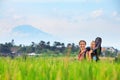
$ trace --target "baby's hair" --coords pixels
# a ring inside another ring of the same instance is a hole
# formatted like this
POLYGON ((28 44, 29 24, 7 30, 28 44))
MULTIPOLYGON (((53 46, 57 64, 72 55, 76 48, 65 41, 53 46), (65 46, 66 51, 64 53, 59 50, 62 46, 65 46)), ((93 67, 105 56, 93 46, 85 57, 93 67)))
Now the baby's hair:
POLYGON ((92 39, 91 43, 95 43, 94 39, 93 41, 92 39))
POLYGON ((86 46, 86 41, 84 40, 80 40, 79 44, 79 46, 81 42, 84 42, 86 46))

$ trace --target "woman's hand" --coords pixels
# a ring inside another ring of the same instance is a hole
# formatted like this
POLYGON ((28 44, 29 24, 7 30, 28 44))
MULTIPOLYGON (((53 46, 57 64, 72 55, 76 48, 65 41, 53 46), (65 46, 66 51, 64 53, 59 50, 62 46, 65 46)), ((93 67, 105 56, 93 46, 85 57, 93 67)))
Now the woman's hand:
POLYGON ((85 51, 86 50, 81 50, 80 54, 83 54, 85 51))

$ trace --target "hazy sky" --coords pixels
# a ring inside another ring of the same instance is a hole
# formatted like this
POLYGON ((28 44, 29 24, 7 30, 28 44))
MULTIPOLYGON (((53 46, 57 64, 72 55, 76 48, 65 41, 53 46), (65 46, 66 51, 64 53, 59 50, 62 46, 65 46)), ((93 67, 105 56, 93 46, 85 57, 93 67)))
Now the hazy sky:
POLYGON ((62 38, 62 41, 65 42, 73 42, 77 43, 82 39, 86 40, 88 44, 98 36, 102 37, 103 38, 103 42, 102 45, 105 46, 112 46, 116 48, 120 49, 120 36, 119 38, 120 32, 120 7, 119 5, 120 1, 118 0, 0 0, 0 43, 1 43, 5 42, 4 37, 10 36, 10 33, 13 28, 19 25, 29 24, 39 29, 58 37, 62 38))

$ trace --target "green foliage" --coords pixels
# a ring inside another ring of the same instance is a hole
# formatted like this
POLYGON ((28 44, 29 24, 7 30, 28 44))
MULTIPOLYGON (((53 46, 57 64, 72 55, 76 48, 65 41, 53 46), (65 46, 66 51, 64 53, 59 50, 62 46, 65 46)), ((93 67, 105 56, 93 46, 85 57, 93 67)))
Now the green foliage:
POLYGON ((0 52, 3 53, 10 53, 11 51, 12 44, 10 43, 6 43, 4 44, 0 44, 0 52))
MULTIPOLYGON (((21 54, 26 53, 33 53, 40 54, 47 53, 51 52, 55 54, 59 54, 58 55, 62 53, 63 54, 67 53, 66 50, 67 52, 67 48, 64 43, 59 42, 55 41, 52 46, 51 44, 50 46, 50 42, 48 41, 49 42, 41 41, 40 42, 36 44, 37 43, 31 42, 32 43, 28 46, 27 46, 20 44, 19 46, 15 45, 14 44, 14 40, 11 40, 13 41, 8 43, 2 44, 0 44, 0 53, 4 53, 2 54, 7 53, 8 54, 15 51, 17 53, 21 54), (14 51, 12 51, 13 49, 14 51)), ((79 47, 73 43, 72 42, 72 46, 70 43, 71 47, 71 53, 73 53, 73 54, 79 50, 79 47)))
POLYGON ((113 52, 107 51, 105 51, 105 56, 108 57, 115 57, 117 54, 113 52))
POLYGON ((116 62, 120 62, 120 54, 118 54, 118 55, 115 59, 116 62))
POLYGON ((8 58, 4 58, 0 57, 0 80, 120 80, 120 75, 119 77, 120 71, 120 63, 118 63, 106 61, 93 62, 83 61, 81 62, 72 58, 62 57, 28 57, 25 62, 23 59, 24 58, 18 57, 14 59, 15 60, 8 58))

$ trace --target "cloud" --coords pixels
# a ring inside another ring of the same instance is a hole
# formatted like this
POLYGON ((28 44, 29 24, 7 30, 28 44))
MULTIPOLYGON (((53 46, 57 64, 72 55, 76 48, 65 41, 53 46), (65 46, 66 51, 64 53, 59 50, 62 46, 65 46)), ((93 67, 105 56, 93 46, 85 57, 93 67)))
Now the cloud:
MULTIPOLYGON (((79 22, 69 22, 69 20, 67 19, 56 18, 50 17, 42 17, 44 18, 40 17, 41 18, 37 17, 32 18, 34 17, 30 18, 29 17, 27 24, 31 24, 31 25, 36 27, 37 28, 41 29, 46 32, 50 33, 54 35, 66 38, 70 38, 69 39, 72 37, 76 38, 79 37, 74 35, 79 35, 84 34, 85 37, 92 35, 96 36, 97 35, 104 35, 104 33, 107 37, 109 34, 107 33, 111 33, 107 31, 111 31, 114 30, 114 26, 118 27, 120 25, 115 25, 114 23, 110 23, 112 22, 107 20, 108 19, 102 20, 104 19, 98 20, 83 20, 82 22, 81 18, 78 18, 77 21, 79 22), (106 27, 107 26, 109 27, 106 27)), ((115 33, 112 34, 118 34, 115 32, 120 32, 117 30, 116 31, 112 31, 115 33)))
POLYGON ((10 7, 8 8, 2 12, 3 16, 2 14, 2 18, 0 18, 0 36, 5 36, 9 34, 10 34, 10 33, 14 27, 17 27, 15 26, 23 24, 27 21, 25 21, 25 17, 17 13, 15 9, 12 7, 10 7))
POLYGON ((14 7, 9 7, 11 8, 6 8, 8 9, 4 11, 3 15, 5 18, 14 19, 16 20, 24 18, 24 16, 20 15, 15 9, 14 7))
POLYGON ((120 21, 120 13, 119 13, 116 11, 115 10, 112 14, 113 19, 118 20, 116 21, 120 21))
POLYGON ((116 17, 118 14, 117 10, 116 12, 115 10, 112 14, 113 17, 116 17))
POLYGON ((14 14, 13 17, 13 19, 17 20, 22 19, 25 17, 18 15, 14 14))
POLYGON ((95 18, 100 17, 104 14, 104 11, 101 9, 97 10, 96 10, 91 13, 91 17, 95 18))
POLYGON ((0 22, 0 35, 6 34, 10 32, 13 25, 11 23, 4 19, 1 19, 0 22))
POLYGON ((14 27, 19 26, 17 25, 25 24, 25 22, 24 18, 20 19, 17 19, 19 18, 12 16, 14 17, 9 18, 9 16, 7 19, 7 17, 3 19, 0 19, 0 36, 2 36, 6 35, 10 33, 14 27))

